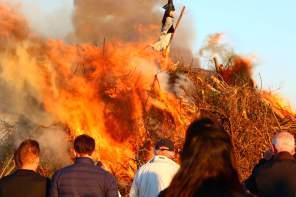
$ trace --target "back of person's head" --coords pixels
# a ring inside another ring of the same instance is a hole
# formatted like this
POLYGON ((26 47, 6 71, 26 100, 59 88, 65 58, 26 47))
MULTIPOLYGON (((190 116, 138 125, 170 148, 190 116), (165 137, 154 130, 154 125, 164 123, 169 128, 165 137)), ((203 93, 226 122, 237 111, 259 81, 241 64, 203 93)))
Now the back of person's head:
POLYGON ((295 140, 293 135, 288 132, 281 132, 277 134, 273 137, 272 143, 276 151, 276 152, 280 153, 281 152, 287 152, 294 156, 295 152, 295 140))
POLYGON ((80 156, 86 155, 91 156, 95 149, 95 140, 91 137, 85 134, 82 135, 78 136, 77 136, 74 141, 74 149, 76 153, 80 154, 80 156))
POLYGON ((18 169, 19 168, 23 168, 26 166, 32 166, 32 165, 36 167, 35 171, 37 168, 39 163, 40 151, 39 143, 38 142, 34 140, 29 139, 24 141, 19 145, 19 146, 15 152, 14 157, 15 163, 18 169))
MULTIPOLYGON (((207 185, 214 185, 211 183, 222 183, 231 191, 240 191, 242 190, 237 172, 234 166, 233 149, 230 137, 224 129, 213 122, 212 119, 204 118, 195 121, 188 127, 182 152, 180 156, 181 161, 181 165, 180 169, 174 178, 168 190, 168 196, 182 196, 187 197, 197 194, 207 185)), ((210 190, 215 192, 215 188, 207 188, 210 190)), ((204 193, 203 196, 207 196, 204 193)))
POLYGON ((161 138, 163 139, 158 140, 155 145, 155 154, 158 155, 162 155, 172 159, 173 158, 175 154, 174 153, 174 144, 170 139, 166 138, 161 138))

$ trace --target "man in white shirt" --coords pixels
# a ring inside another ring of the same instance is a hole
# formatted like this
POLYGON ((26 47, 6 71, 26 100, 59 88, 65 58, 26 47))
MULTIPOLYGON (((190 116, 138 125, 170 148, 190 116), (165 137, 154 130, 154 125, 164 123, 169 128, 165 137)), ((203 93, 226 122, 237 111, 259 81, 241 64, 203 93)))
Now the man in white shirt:
POLYGON ((156 143, 155 148, 155 154, 154 158, 141 167, 137 172, 134 178, 132 186, 130 192, 130 197, 158 197, 159 192, 167 188, 179 168, 178 164, 172 160, 175 156, 174 151, 174 145, 172 141, 168 139, 162 139, 156 143))

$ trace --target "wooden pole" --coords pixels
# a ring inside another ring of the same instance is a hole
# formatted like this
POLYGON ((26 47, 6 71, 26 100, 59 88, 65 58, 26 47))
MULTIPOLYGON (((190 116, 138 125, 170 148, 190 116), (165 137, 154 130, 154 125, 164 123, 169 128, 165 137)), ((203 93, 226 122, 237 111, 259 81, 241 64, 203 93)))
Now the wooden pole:
POLYGON ((218 74, 220 71, 220 67, 218 63, 218 61, 216 57, 213 58, 213 59, 216 71, 218 74))
POLYGON ((102 48, 103 52, 101 53, 103 53, 103 57, 105 57, 105 53, 106 41, 106 37, 104 37, 103 42, 103 50, 102 48))
POLYGON ((184 14, 186 8, 187 7, 183 6, 179 17, 176 24, 175 29, 175 31, 178 27, 184 14))

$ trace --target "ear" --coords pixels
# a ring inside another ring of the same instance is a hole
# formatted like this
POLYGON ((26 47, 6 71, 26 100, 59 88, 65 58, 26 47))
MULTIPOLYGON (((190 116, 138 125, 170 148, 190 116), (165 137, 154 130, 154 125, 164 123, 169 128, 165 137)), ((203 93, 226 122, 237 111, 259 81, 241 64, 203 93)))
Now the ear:
POLYGON ((161 152, 158 150, 154 150, 154 154, 157 155, 161 152))
POLYGON ((73 151, 74 158, 79 157, 80 157, 80 154, 75 151, 73 151))
POLYGON ((173 151, 169 151, 168 153, 171 159, 175 158, 175 152, 173 151))
POLYGON ((36 165, 38 166, 40 163, 40 157, 36 157, 35 162, 36 165))
POLYGON ((77 157, 77 153, 75 152, 74 148, 70 148, 69 150, 70 154, 70 157, 73 158, 77 157))

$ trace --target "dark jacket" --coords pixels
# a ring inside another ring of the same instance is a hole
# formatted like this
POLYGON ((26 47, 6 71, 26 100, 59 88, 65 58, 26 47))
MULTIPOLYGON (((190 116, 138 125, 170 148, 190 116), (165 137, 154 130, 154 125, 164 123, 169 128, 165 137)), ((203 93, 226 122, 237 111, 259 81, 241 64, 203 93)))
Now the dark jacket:
POLYGON ((47 190, 49 182, 49 179, 46 178, 33 171, 29 170, 27 170, 19 169, 10 175, 5 177, 0 180, 0 197, 43 197, 47 196, 47 190))
MULTIPOLYGON (((201 187, 196 190, 193 195, 193 197, 248 197, 247 193, 244 191, 242 186, 241 185, 237 186, 233 186, 226 181, 219 181, 211 179, 208 179, 210 180, 204 182, 201 186, 201 187)), ((161 192, 160 191, 159 197, 168 197, 168 195, 166 195, 167 191, 167 189, 161 192)))
POLYGON ((50 195, 52 197, 85 197, 118 197, 118 190, 115 178, 111 174, 99 167, 95 165, 91 159, 87 158, 77 158, 74 164, 64 168, 56 172, 53 177, 51 186, 50 195))
POLYGON ((270 197, 279 197, 277 196, 286 197, 295 197, 296 193, 296 161, 293 156, 286 152, 281 152, 273 157, 271 160, 263 160, 258 164, 255 167, 253 171, 251 176, 246 180, 245 185, 248 190, 254 194, 259 196, 270 197))

